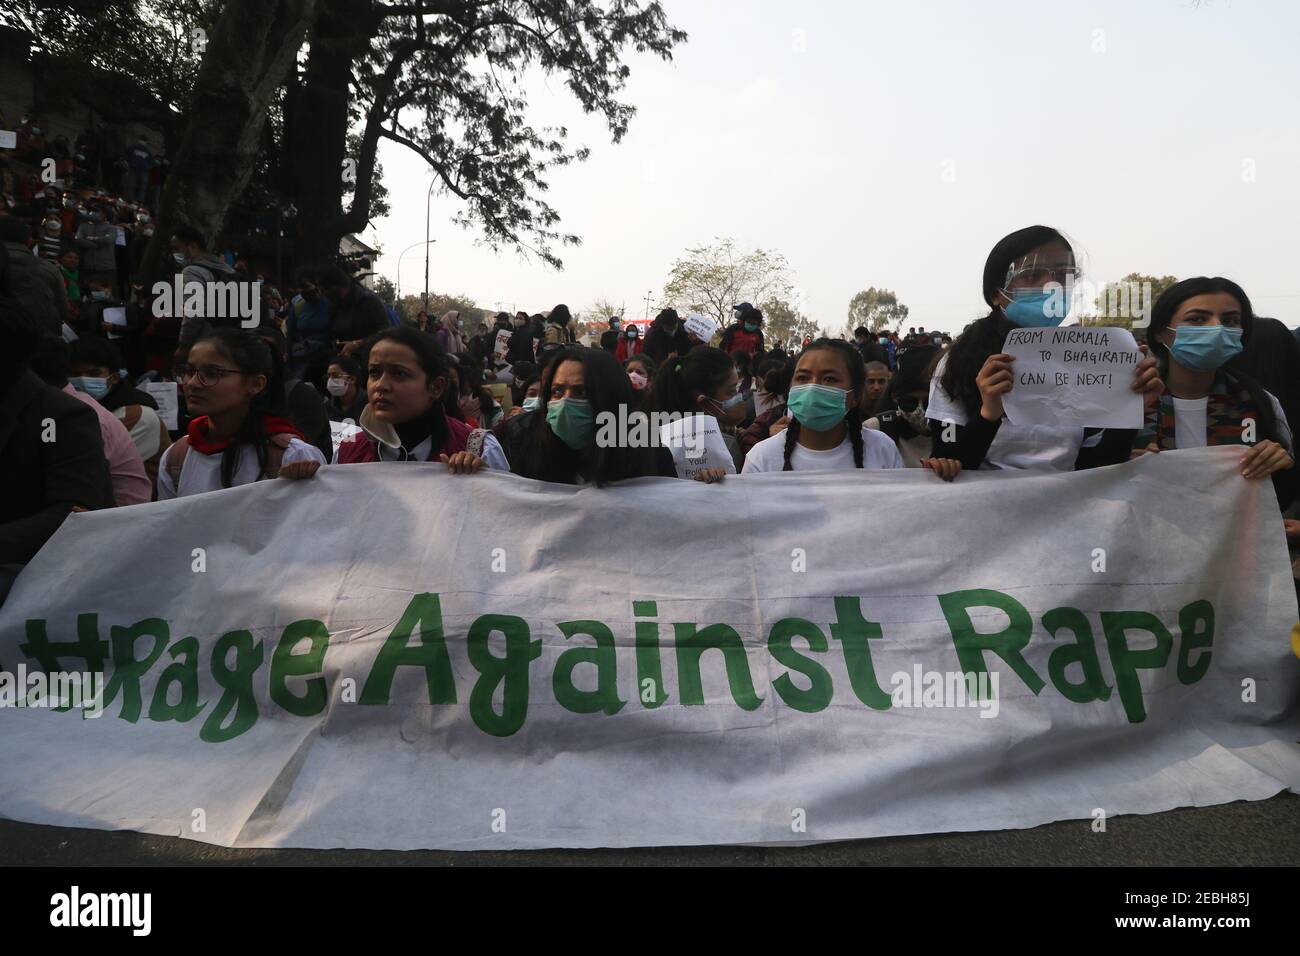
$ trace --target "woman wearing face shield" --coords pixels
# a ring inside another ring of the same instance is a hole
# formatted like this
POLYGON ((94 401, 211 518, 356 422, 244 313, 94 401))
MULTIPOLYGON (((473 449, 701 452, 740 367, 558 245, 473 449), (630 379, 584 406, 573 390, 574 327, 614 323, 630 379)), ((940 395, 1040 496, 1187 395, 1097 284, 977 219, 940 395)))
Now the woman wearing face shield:
MULTIPOLYGON (((1074 426, 1012 424, 1004 419, 1003 401, 1014 385, 1013 357, 1002 351, 1008 333, 1016 327, 1052 327, 1060 325, 1070 310, 1070 294, 1079 274, 1071 244, 1057 229, 1039 225, 1018 230, 998 241, 985 263, 982 292, 991 312, 968 325, 939 362, 930 386, 928 413, 934 457, 959 458, 965 468, 1046 470, 1067 471, 1127 461, 1135 430, 1090 429, 1074 426)), ((1162 387, 1154 360, 1147 356, 1136 366, 1131 387, 1152 404, 1162 387)))
POLYGON ((1294 441, 1290 425, 1278 399, 1243 372, 1225 366, 1243 350, 1251 335, 1254 317, 1249 299, 1237 284, 1225 278, 1198 277, 1184 280, 1167 289, 1155 302, 1145 340, 1159 364, 1165 385, 1133 444, 1137 453, 1222 445, 1242 445, 1241 474, 1251 480, 1272 479, 1283 509, 1295 498, 1294 441))

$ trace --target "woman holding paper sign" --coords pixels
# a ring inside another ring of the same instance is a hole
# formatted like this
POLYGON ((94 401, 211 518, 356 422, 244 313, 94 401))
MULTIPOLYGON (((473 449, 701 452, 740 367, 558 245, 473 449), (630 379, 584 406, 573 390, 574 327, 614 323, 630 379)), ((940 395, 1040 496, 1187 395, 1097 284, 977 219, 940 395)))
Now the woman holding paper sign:
MULTIPOLYGON (((903 468, 903 462, 893 441, 882 432, 864 427, 860 406, 866 380, 865 368, 858 350, 844 340, 819 338, 804 348, 795 363, 787 400, 791 421, 784 430, 753 445, 748 454, 741 474, 777 471, 882 468, 903 468)), ((948 481, 961 471, 960 461, 930 458, 920 463, 948 481)))
POLYGON ((1251 335, 1254 319, 1250 300, 1237 284, 1225 278, 1198 277, 1184 280, 1168 288, 1155 302, 1146 341, 1159 363, 1165 386, 1133 444, 1137 453, 1222 445, 1249 445, 1240 460, 1243 477, 1258 480, 1271 476, 1283 508, 1295 497, 1293 435, 1279 400, 1244 373, 1226 365, 1242 352, 1251 335))
MULTIPOLYGON (((744 394, 738 390, 739 376, 735 363, 724 350, 707 346, 696 346, 685 357, 668 360, 658 372, 653 393, 655 410, 678 415, 704 414, 715 418, 722 430, 722 437, 734 465, 734 473, 738 473, 743 466, 745 457, 732 430, 741 424, 747 413, 744 394)), ((695 479, 711 483, 720 480, 727 472, 724 467, 710 467, 700 472, 695 479)))
MULTIPOLYGON (((1018 230, 998 241, 985 263, 982 294, 991 312, 968 325, 937 365, 931 384, 927 414, 931 424, 932 455, 959 459, 965 468, 1072 470, 1127 461, 1134 430, 1090 429, 1075 426, 1019 425, 1004 421, 1003 398, 1014 386, 1013 357, 1001 351, 1009 331, 1018 327, 1051 327, 1060 325, 1069 312, 1071 290, 1079 275, 1072 246, 1057 229, 1039 225, 1018 230)), ((1132 387, 1152 403, 1162 388, 1154 360, 1147 356, 1135 369, 1132 387)))

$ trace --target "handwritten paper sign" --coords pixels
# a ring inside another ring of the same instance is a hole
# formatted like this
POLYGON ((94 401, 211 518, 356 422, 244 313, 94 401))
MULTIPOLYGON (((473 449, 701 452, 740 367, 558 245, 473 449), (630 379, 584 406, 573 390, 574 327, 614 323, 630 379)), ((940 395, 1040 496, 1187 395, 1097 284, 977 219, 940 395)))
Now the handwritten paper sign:
POLYGON ((0 130, 0 149, 15 149, 17 144, 16 131, 8 130, 0 130))
POLYGON ((496 335, 494 343, 494 361, 499 364, 505 363, 512 331, 508 329, 499 329, 496 335))
POLYGON ((1015 357, 1013 389, 1003 397, 1004 412, 1013 424, 1133 429, 1142 427, 1144 415, 1142 396, 1132 389, 1134 370, 1143 357, 1131 333, 1123 328, 1072 327, 1068 328, 1017 328, 1009 333, 1002 351, 1015 357))
POLYGON ((713 319, 703 314, 693 313, 687 315, 684 321, 684 328, 687 333, 695 335, 704 344, 709 343, 718 330, 718 323, 713 319))
MULTIPOLYGON (((125 307, 104 307, 101 316, 103 322, 124 329, 128 326, 125 307)), ((124 336, 109 331, 108 338, 113 339, 118 339, 124 336)))
POLYGON ((330 425, 333 451, 335 457, 341 443, 361 431, 361 428, 350 420, 338 421, 331 420, 330 425))
POLYGON ((660 431, 660 443, 671 451, 679 479, 693 479, 701 470, 721 468, 728 474, 736 474, 734 461, 724 441, 716 418, 710 415, 689 415, 663 425, 660 431))
POLYGON ((146 382, 140 386, 147 393, 153 397, 158 407, 158 414, 168 431, 178 431, 178 405, 177 384, 173 382, 163 382, 146 382))

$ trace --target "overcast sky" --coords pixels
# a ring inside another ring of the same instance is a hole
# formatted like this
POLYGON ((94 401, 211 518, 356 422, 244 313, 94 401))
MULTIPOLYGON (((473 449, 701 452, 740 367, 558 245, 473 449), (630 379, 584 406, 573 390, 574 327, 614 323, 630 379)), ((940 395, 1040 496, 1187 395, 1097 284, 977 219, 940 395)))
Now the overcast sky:
MULTIPOLYGON (((553 173, 548 200, 585 243, 561 250, 564 271, 476 244, 477 235, 450 224, 454 201, 434 195, 430 289, 471 295, 484 307, 542 311, 562 301, 581 314, 599 297, 626 305, 628 316, 641 317, 648 290, 659 295, 673 260, 688 247, 723 236, 785 254, 809 316, 838 333, 854 292, 872 286, 892 288, 912 310, 908 323, 955 332, 981 311, 980 276, 990 246, 1011 230, 1036 222, 1056 225, 1077 241, 1089 279, 1099 283, 1136 271, 1159 275, 1222 274, 1242 283, 1259 313, 1300 324, 1300 55, 1300 4, 1287 0, 1189 0, 924 2, 665 0, 669 18, 690 36, 669 64, 633 54, 625 99, 639 110, 624 141, 615 147, 598 118, 584 117, 558 79, 528 83, 535 124, 564 123, 573 143, 591 146, 590 160, 553 173)), ((424 239, 427 172, 416 155, 385 141, 380 150, 394 213, 362 235, 385 249, 377 270, 398 282, 398 253, 424 239)), ((402 293, 423 291, 424 259, 418 246, 401 259, 402 293)))

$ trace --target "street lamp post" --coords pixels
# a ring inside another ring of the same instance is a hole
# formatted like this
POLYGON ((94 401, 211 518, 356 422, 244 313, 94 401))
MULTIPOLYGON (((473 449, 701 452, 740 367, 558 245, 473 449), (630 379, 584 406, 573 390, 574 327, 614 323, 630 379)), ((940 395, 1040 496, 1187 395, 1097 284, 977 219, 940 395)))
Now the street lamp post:
MULTIPOLYGON (((400 289, 401 285, 400 265, 402 257, 408 252, 421 246, 425 246, 427 256, 427 246, 437 240, 427 240, 415 243, 405 249, 399 254, 397 266, 397 295, 399 302, 401 297, 400 289)), ((427 310, 427 296, 426 298, 426 312, 427 310)))
POLYGON ((429 287, 428 279, 429 267, 429 252, 428 247, 431 242, 429 238, 430 228, 431 194, 433 188, 437 181, 437 177, 435 175, 431 180, 430 186, 426 196, 426 234, 425 251, 424 290, 423 302, 426 313, 428 309, 429 287))

